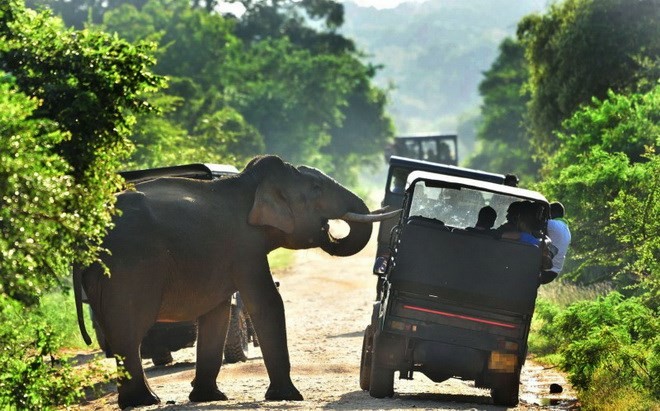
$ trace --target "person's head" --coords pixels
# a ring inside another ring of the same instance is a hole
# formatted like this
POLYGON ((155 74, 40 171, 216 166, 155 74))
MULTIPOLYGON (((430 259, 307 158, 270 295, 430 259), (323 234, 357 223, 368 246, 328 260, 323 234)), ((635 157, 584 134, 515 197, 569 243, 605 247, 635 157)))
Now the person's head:
POLYGON ((518 222, 518 230, 532 233, 540 231, 542 227, 542 221, 543 205, 539 203, 534 203, 530 201, 524 201, 520 207, 520 212, 518 222))
POLYGON ((514 174, 506 174, 505 176, 504 183, 505 185, 510 186, 517 187, 519 182, 519 178, 514 174))
POLYGON ((562 203, 558 202, 552 202, 550 205, 550 218, 554 219, 555 218, 563 218, 565 213, 565 209, 562 203))
POLYGON ((515 223, 518 219, 519 214, 523 204, 523 202, 519 201, 515 201, 517 202, 513 202, 508 206, 507 211, 506 218, 508 222, 515 223))
POLYGON ((493 227, 494 224, 497 217, 497 213, 496 213, 495 209, 489 206, 484 206, 486 207, 481 208, 478 215, 478 220, 476 226, 477 227, 485 229, 489 229, 493 227))

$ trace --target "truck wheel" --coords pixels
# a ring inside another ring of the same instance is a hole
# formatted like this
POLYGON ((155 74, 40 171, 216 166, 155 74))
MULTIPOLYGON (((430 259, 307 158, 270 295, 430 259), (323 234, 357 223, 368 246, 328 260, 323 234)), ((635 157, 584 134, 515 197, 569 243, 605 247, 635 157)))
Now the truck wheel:
POLYGON ((370 397, 379 398, 392 397, 394 393, 393 388, 394 370, 392 370, 380 367, 372 363, 371 370, 369 391, 370 397))
POLYGON ((519 376, 518 372, 513 374, 503 374, 496 376, 493 387, 491 389, 491 395, 494 404, 499 406, 514 407, 518 405, 519 401, 519 376))
POLYGON ((371 325, 368 325, 365 330, 364 334, 361 357, 360 370, 360 388, 365 391, 368 391, 370 388, 371 369, 372 355, 372 345, 373 337, 371 329, 372 329, 371 325))
POLYGON ((394 381, 394 370, 385 368, 378 365, 376 360, 378 349, 378 339, 375 334, 372 340, 372 357, 370 377, 369 393, 372 397, 377 398, 392 397, 394 392, 393 389, 394 381))
POLYGON ((167 348, 163 347, 157 347, 152 355, 152 361, 155 366, 163 366, 169 364, 173 362, 173 357, 171 353, 167 348))
POLYGON ((243 362, 247 360, 248 346, 248 329, 244 312, 232 304, 230 322, 224 349, 224 355, 225 363, 230 363, 243 362))

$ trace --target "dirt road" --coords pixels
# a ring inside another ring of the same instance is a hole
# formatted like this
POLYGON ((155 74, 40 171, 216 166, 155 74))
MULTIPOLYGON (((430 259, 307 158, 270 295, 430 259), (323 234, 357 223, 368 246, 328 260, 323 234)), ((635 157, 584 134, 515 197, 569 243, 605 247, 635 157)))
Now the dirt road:
MULTIPOLYGON (((223 402, 194 404, 187 400, 194 373, 194 348, 174 352, 175 364, 156 368, 148 359, 144 363, 150 384, 162 401, 159 406, 140 408, 146 410, 216 410, 220 409, 247 410, 251 409, 282 410, 338 409, 345 410, 398 410, 421 409, 466 410, 500 410, 504 408, 492 406, 489 391, 475 388, 472 383, 452 379, 437 385, 418 372, 413 381, 395 380, 395 397, 386 399, 374 399, 359 388, 359 365, 363 331, 370 319, 375 291, 375 278, 371 273, 375 246, 372 244, 356 256, 345 258, 333 258, 318 250, 297 251, 294 267, 273 273, 281 283, 280 289, 286 309, 287 327, 293 381, 305 398, 303 402, 268 402, 263 399, 268 385, 268 379, 259 348, 251 348, 248 362, 224 365, 218 378, 219 388, 231 399, 223 402)), ((574 394, 562 376, 528 361, 523 371, 520 404, 515 410, 551 410, 568 409, 575 403, 574 394), (558 383, 565 389, 562 394, 549 394, 550 383, 558 383)), ((83 406, 85 410, 117 409, 117 397, 113 387, 114 391, 83 406)))

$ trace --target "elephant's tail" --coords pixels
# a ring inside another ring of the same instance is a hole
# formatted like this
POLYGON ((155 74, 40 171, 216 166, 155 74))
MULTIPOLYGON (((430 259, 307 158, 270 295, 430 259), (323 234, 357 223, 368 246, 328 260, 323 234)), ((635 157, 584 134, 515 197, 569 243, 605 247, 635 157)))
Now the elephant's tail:
POLYGON ((78 323, 81 334, 83 339, 87 345, 91 345, 92 341, 86 329, 84 319, 83 312, 82 291, 82 269, 79 267, 74 267, 73 272, 73 284, 75 301, 77 316, 78 323))

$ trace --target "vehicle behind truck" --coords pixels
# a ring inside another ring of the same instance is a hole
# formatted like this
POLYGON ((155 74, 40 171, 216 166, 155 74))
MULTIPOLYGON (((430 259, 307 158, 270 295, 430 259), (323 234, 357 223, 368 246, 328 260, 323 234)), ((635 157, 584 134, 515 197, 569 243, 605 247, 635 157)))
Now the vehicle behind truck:
POLYGON ((385 152, 386 162, 393 155, 403 157, 450 165, 458 165, 458 136, 454 134, 429 134, 427 135, 398 136, 386 147, 385 152))
POLYGON ((389 258, 386 265, 382 290, 374 307, 372 318, 364 333, 359 386, 377 398, 393 396, 394 374, 398 371, 400 379, 412 379, 414 372, 421 372, 434 382, 441 382, 453 377, 474 381, 476 387, 490 388, 494 404, 514 407, 518 402, 520 372, 526 357, 528 335, 541 274, 544 243, 528 244, 518 240, 502 238, 503 230, 472 230, 483 207, 490 206, 497 211, 496 228, 506 223, 508 207, 513 203, 523 204, 536 210, 535 219, 542 232, 549 216, 549 205, 544 196, 536 192, 482 180, 414 170, 408 175, 402 213, 389 238, 389 258))

